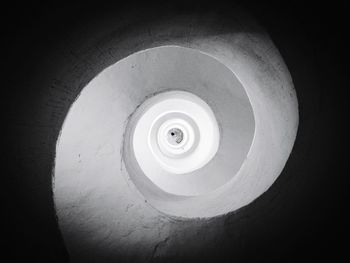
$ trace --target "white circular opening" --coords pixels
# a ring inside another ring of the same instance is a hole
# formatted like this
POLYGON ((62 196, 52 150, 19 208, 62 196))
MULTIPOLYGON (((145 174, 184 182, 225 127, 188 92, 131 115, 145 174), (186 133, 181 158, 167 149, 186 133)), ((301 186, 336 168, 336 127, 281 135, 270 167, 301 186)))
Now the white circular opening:
POLYGON ((125 66, 136 63, 144 69, 143 76, 151 75, 146 87, 140 76, 132 75, 135 91, 145 94, 129 118, 124 136, 123 159, 126 167, 127 175, 150 203, 157 205, 152 200, 154 196, 170 195, 176 197, 198 197, 212 193, 232 180, 236 175, 246 158, 253 140, 255 127, 253 110, 246 92, 242 85, 231 71, 216 59, 197 51, 178 47, 160 47, 137 53, 125 59, 125 66), (151 74, 155 76, 163 76, 155 79, 151 74))
POLYGON ((219 133, 219 128, 213 112, 207 104, 197 96, 191 93, 182 91, 169 91, 157 95, 147 100, 139 107, 137 116, 141 116, 136 121, 136 125, 132 135, 132 145, 134 154, 137 161, 144 174, 161 188, 165 187, 161 184, 165 180, 158 181, 158 171, 163 168, 167 176, 186 174, 203 167, 212 159, 218 150, 220 138, 219 133))

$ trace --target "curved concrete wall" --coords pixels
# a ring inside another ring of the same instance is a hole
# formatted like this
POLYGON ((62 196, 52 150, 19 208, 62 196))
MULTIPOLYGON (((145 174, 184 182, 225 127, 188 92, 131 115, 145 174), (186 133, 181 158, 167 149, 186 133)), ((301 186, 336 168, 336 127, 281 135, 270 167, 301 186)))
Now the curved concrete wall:
POLYGON ((52 177, 58 136, 71 105, 87 84, 106 68, 137 51, 149 48, 160 27, 183 24, 170 30, 164 29, 160 37, 164 40, 182 35, 224 35, 230 31, 256 34, 258 30, 254 28, 246 29, 249 22, 238 20, 231 2, 226 5, 199 2, 195 5, 184 1, 182 6, 178 1, 142 9, 133 2, 122 7, 119 2, 107 6, 85 3, 81 5, 73 2, 56 4, 43 3, 13 4, 13 10, 5 8, 4 39, 4 75, 6 82, 2 90, 5 117, 3 157, 6 170, 2 172, 2 200, 6 202, 2 215, 5 231, 2 235, 4 257, 13 262, 70 262, 109 262, 257 262, 342 261, 346 256, 346 218, 343 213, 347 198, 347 175, 342 168, 344 153, 344 111, 341 106, 345 100, 346 80, 344 29, 342 9, 339 5, 308 5, 304 3, 289 5, 268 5, 261 1, 253 5, 243 2, 265 26, 288 66, 298 97, 300 119, 297 138, 291 154, 280 176, 266 192, 247 206, 229 214, 208 219, 180 220, 169 217, 154 217, 154 225, 140 218, 130 219, 130 232, 119 220, 119 216, 127 213, 132 207, 95 215, 89 201, 95 194, 87 193, 78 200, 65 203, 66 219, 60 218, 60 229, 57 219, 53 197, 52 177), (192 16, 173 16, 179 14, 196 13, 192 16), (159 20, 164 18, 156 27, 152 20, 159 20), (209 30, 198 31, 199 25, 209 30), (334 10, 335 19, 328 19, 334 10), (88 222, 79 222, 79 216, 88 222))
MULTIPOLYGON (((66 184, 71 184, 70 179, 73 171, 79 170, 79 175, 84 176, 83 171, 96 170, 81 163, 76 158, 80 155, 89 158, 91 165, 96 165, 95 153, 100 151, 107 144, 113 154, 109 159, 123 166, 106 172, 119 176, 121 170, 125 169, 120 155, 127 123, 133 113, 145 99, 155 94, 169 90, 180 90, 189 91, 198 95, 210 103, 219 121, 222 130, 220 147, 219 152, 209 166, 192 173, 173 177, 162 174, 159 179, 166 178, 165 182, 160 182, 167 187, 169 193, 175 187, 178 192, 184 195, 197 195, 217 188, 230 180, 237 173, 246 157, 251 145, 254 133, 254 118, 251 106, 243 87, 230 71, 223 65, 210 57, 191 49, 169 46, 167 47, 155 48, 131 55, 105 70, 86 86, 73 106, 65 121, 58 145, 56 164, 56 186, 64 189, 66 184), (64 181, 62 186, 57 185, 58 181, 64 181)), ((141 184, 146 184, 145 180, 139 179, 141 184)), ((135 162, 132 169, 139 165, 135 162)))
MULTIPOLYGON (((59 222, 65 241, 73 261, 93 257, 113 260, 115 252, 132 258, 137 249, 137 259, 143 260, 154 256, 154 248, 162 244, 166 245, 173 237, 171 233, 174 229, 183 236, 190 235, 184 227, 173 225, 178 219, 167 216, 162 213, 184 217, 210 217, 233 211, 248 204, 269 188, 279 175, 287 160, 295 139, 298 123, 297 99, 290 76, 277 50, 264 32, 253 26, 255 33, 246 33, 233 27, 226 28, 224 33, 213 26, 204 26, 200 23, 191 26, 191 32, 185 22, 187 18, 183 17, 180 21, 174 20, 169 24, 156 23, 150 26, 154 32, 148 41, 144 41, 142 31, 129 32, 128 46, 124 45, 120 38, 108 43, 110 53, 113 48, 114 61, 136 51, 154 47, 172 45, 194 49, 213 57, 233 72, 245 89, 251 103, 255 119, 255 136, 248 155, 238 173, 229 182, 210 194, 196 198, 168 198, 163 195, 146 193, 147 199, 140 195, 121 161, 120 150, 123 128, 120 124, 125 122, 136 106, 144 100, 146 93, 129 90, 121 93, 106 86, 104 78, 97 78, 91 82, 76 103, 79 107, 73 107, 63 128, 61 139, 58 143, 54 183, 54 194, 59 222), (72 128, 69 124, 74 112, 80 117, 78 129, 74 131, 75 136, 65 136, 65 127, 72 128), (98 124, 113 123, 108 129, 96 129, 92 120, 99 120, 98 124), (97 91, 99 87, 110 92, 92 93, 96 96, 83 96, 91 90, 97 91), (113 99, 119 102, 112 107, 104 107, 104 101, 113 99), (94 144, 95 138, 110 138, 106 141, 97 140, 99 144, 94 144), (87 137, 83 136, 81 129, 89 132, 87 137), (102 106, 95 111, 96 101, 102 106), (70 153, 59 150, 73 148, 70 153), (85 143, 87 138, 95 147, 85 143), (111 117, 115 117, 117 122, 110 122, 111 117), (111 111, 119 114, 110 115, 111 111), (129 98, 134 98, 132 104, 129 98), (152 207, 157 207, 161 213, 152 207)), ((194 220, 198 226, 206 221, 194 220)), ((141 77, 152 75, 151 71, 148 75, 139 74, 141 77)), ((127 68, 123 74, 130 74, 127 68)), ((120 89, 126 88, 121 84, 120 89)), ((147 78, 143 80, 147 84, 147 78)))

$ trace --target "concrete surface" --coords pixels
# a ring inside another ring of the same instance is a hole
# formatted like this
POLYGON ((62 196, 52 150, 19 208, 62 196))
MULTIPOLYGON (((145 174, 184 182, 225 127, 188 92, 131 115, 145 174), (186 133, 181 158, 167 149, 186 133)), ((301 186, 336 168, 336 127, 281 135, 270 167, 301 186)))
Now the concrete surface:
MULTIPOLYGON (((168 245, 173 238, 172 230, 183 236, 191 235, 181 227, 182 218, 192 218, 199 223, 198 218, 217 216, 234 211, 250 203, 268 189, 281 172, 288 158, 295 139, 298 123, 298 111, 296 95, 289 73, 274 45, 262 30, 254 33, 238 32, 234 27, 223 34, 210 27, 192 24, 193 35, 188 33, 186 24, 168 21, 174 25, 155 24, 153 33, 149 43, 140 46, 139 42, 144 36, 137 35, 137 39, 130 39, 126 50, 131 53, 133 45, 139 50, 157 46, 171 46, 149 50, 129 57, 103 71, 85 87, 72 107, 64 124, 57 146, 54 180, 54 196, 60 227, 73 262, 92 258, 90 251, 95 257, 113 261, 114 253, 121 253, 131 259, 137 249, 138 260, 152 259, 155 253, 167 254, 168 245), (212 107, 221 125, 222 141, 221 148, 211 163, 196 172, 211 181, 202 186, 218 185, 215 191, 195 197, 173 196, 160 192, 142 180, 138 184, 143 196, 138 192, 132 176, 128 172, 121 157, 124 130, 130 115, 147 97, 160 91, 174 88, 194 92, 205 99, 212 107), (176 29, 176 37, 162 35, 170 29, 176 29), (217 60, 216 65, 211 62, 210 56, 217 60), (241 148, 242 152, 237 155, 234 150, 241 148), (193 50, 200 51, 192 56, 193 50), (165 214, 177 216, 172 218, 165 214), (181 225, 173 224, 174 220, 181 225), (220 180, 220 175, 226 182, 220 180)), ((115 48, 124 48, 121 42, 110 44, 115 48)))
MULTIPOLYGON (((57 140, 70 107, 85 86, 104 69, 132 53, 150 46, 157 32, 162 32, 159 37, 163 42, 183 34, 213 36, 224 35, 232 29, 249 35, 260 31, 253 27, 247 30, 248 21, 237 25, 236 7, 219 4, 215 7, 202 1, 195 6, 187 1, 182 5, 177 1, 158 6, 136 7, 133 1, 123 7, 120 2, 110 5, 70 2, 57 4, 13 3, 14 9, 4 8, 4 43, 5 84, 2 88, 5 138, 2 142, 2 150, 5 166, 2 176, 1 198, 5 203, 3 213, 5 234, 1 237, 3 254, 14 262, 69 262, 70 257, 73 261, 92 262, 116 261, 121 262, 259 262, 341 261, 346 257, 346 219, 345 215, 347 188, 347 174, 340 168, 347 160, 342 160, 345 134, 344 113, 340 106, 345 99, 346 81, 341 78, 347 75, 344 57, 346 50, 341 20, 347 17, 339 15, 340 7, 333 4, 322 5, 292 4, 269 5, 259 1, 247 8, 264 24, 283 57, 291 73, 298 97, 300 119, 297 138, 291 154, 282 172, 270 189, 247 206, 226 215, 208 219, 182 220, 155 215, 155 224, 140 225, 138 221, 129 220, 136 230, 129 235, 133 242, 127 239, 109 243, 100 239, 111 240, 115 232, 110 232, 102 219, 111 217, 112 210, 100 215, 98 220, 89 209, 80 211, 79 216, 97 223, 93 229, 75 218, 65 231, 58 225, 52 190, 52 179, 57 140), (168 230, 159 237, 153 233, 164 226, 168 230), (171 23, 183 25, 166 30, 171 23), (336 19, 328 19, 331 13, 338 14, 336 19), (198 30, 198 25, 212 30, 198 30), (195 14, 191 19, 186 14, 195 14)), ((119 227, 118 236, 130 234, 124 228, 119 227)), ((76 204, 70 204, 73 211, 76 204)))

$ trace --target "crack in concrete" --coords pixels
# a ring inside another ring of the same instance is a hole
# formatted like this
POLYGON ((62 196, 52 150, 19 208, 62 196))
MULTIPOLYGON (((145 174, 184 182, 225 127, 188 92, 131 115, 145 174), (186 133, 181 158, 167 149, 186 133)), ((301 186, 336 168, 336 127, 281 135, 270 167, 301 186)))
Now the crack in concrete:
POLYGON ((163 244, 164 245, 168 242, 170 238, 168 237, 165 238, 165 239, 159 242, 155 245, 152 253, 151 260, 152 260, 157 257, 159 256, 156 255, 159 250, 160 246, 161 248, 163 244))

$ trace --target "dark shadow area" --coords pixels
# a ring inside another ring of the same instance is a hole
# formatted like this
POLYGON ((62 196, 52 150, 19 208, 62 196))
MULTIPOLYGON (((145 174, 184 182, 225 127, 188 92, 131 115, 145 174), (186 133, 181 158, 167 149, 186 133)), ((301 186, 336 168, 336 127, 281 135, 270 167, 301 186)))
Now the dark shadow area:
MULTIPOLYGON (((334 3, 312 5, 284 3, 270 4, 247 2, 237 3, 252 14, 266 28, 289 68, 298 95, 300 118, 299 131, 293 151, 281 175, 271 189, 250 205, 232 214, 206 222, 206 227, 195 227, 196 222, 186 222, 190 231, 194 231, 193 238, 173 247, 171 255, 160 258, 154 258, 154 262, 289 262, 325 260, 339 261, 345 254, 347 229, 346 225, 345 186, 346 170, 342 169, 345 163, 346 113, 344 105, 347 85, 345 81, 346 71, 345 24, 346 20, 345 5, 334 3), (216 239, 206 241, 207 231, 217 231, 216 239)), ((68 87, 58 79, 52 79, 53 75, 73 74, 65 71, 64 64, 69 59, 78 66, 75 73, 79 76, 79 71, 90 71, 89 76, 94 76, 108 64, 91 65, 76 53, 72 53, 70 44, 76 46, 90 40, 89 31, 96 32, 96 20, 108 25, 108 16, 120 17, 121 32, 130 25, 127 14, 133 13, 141 22, 173 14, 199 14, 214 13, 221 17, 224 25, 230 24, 230 13, 237 5, 216 2, 204 4, 177 1, 170 4, 117 4, 113 6, 99 3, 51 4, 42 3, 22 5, 18 4, 5 9, 2 23, 4 48, 5 82, 1 90, 5 116, 4 124, 5 136, 2 143, 2 158, 5 164, 2 174, 2 186, 1 197, 4 201, 5 235, 1 235, 2 247, 10 262, 26 260, 36 262, 69 262, 69 256, 58 227, 52 195, 51 177, 54 162, 56 141, 62 124, 69 107, 90 78, 77 78, 77 88, 68 87)))

